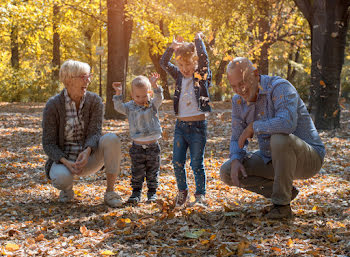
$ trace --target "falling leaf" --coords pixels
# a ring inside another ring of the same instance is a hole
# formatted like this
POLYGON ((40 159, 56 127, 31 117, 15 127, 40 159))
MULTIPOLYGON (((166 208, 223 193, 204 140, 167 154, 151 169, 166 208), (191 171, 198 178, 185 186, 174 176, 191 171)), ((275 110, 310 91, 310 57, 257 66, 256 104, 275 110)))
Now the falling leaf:
POLYGON ((323 86, 324 89, 326 86, 325 82, 322 80, 320 80, 320 85, 323 86))
POLYGON ((15 251, 20 249, 20 246, 14 243, 9 242, 9 244, 8 242, 5 246, 5 249, 8 251, 15 251))

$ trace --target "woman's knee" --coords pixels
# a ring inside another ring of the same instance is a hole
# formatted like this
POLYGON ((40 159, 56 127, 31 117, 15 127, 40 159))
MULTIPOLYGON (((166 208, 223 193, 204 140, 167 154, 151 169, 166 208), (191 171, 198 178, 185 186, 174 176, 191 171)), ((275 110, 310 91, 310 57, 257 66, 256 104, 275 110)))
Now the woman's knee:
POLYGON ((72 186, 73 182, 73 176, 67 168, 62 164, 58 165, 55 165, 51 168, 50 172, 50 176, 52 183, 52 185, 56 188, 60 190, 64 190, 68 189, 72 186))
POLYGON ((121 141, 120 139, 116 134, 112 133, 108 133, 104 135, 100 138, 100 140, 99 144, 101 144, 101 146, 113 145, 111 146, 115 147, 119 147, 119 149, 121 145, 121 141))

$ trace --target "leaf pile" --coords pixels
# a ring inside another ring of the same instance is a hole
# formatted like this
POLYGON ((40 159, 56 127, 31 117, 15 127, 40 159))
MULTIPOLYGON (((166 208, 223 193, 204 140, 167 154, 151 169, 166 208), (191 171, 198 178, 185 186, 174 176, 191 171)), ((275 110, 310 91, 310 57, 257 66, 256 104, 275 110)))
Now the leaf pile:
MULTIPOLYGON (((175 209, 173 200, 176 193, 176 183, 171 162, 172 156, 172 140, 175 121, 170 102, 165 102, 160 111, 160 119, 164 132, 161 142, 162 160, 158 203, 149 204, 142 203, 135 207, 131 206, 115 209, 102 204, 106 181, 104 172, 100 171, 94 175, 79 179, 74 185, 75 199, 71 204, 62 204, 57 201, 59 191, 51 186, 44 173, 44 164, 46 157, 41 146, 41 121, 43 104, 16 104, 0 103, 0 255, 9 256, 222 256, 350 256, 350 250, 350 114, 347 109, 343 110, 341 129, 320 133, 328 149, 322 172, 309 180, 294 181, 301 192, 291 205, 296 217, 290 221, 269 221, 263 217, 270 203, 268 199, 242 189, 227 186, 220 181, 219 174, 220 167, 228 156, 230 133, 230 102, 214 103, 214 111, 208 118, 208 139, 205 157, 205 163, 207 175, 207 197, 209 204, 208 208, 194 207, 175 209)), ((113 132, 120 136, 123 143, 122 174, 114 188, 126 201, 131 193, 130 180, 130 158, 127 151, 131 145, 127 121, 104 121, 104 132, 113 132)), ((188 162, 186 164, 192 201, 194 190, 194 178, 188 162)), ((144 186, 143 198, 145 201, 147 190, 144 186)), ((257 147, 254 139, 249 148, 257 147)))

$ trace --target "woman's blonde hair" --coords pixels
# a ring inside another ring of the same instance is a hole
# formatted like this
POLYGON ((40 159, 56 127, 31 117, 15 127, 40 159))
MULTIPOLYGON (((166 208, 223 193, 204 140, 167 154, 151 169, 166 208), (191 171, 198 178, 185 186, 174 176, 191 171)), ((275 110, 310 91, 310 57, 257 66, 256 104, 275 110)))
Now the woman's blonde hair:
POLYGON ((82 75, 84 73, 90 73, 91 68, 90 68, 89 64, 83 62, 72 60, 66 60, 62 65, 59 72, 59 79, 65 86, 66 84, 68 79, 78 76, 82 75))

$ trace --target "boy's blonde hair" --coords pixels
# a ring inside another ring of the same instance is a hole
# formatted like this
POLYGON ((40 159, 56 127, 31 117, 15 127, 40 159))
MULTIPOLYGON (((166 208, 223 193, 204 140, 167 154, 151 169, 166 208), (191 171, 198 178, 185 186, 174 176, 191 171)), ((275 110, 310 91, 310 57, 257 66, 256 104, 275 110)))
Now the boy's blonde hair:
POLYGON ((176 61, 193 62, 197 62, 198 58, 195 45, 193 44, 195 43, 184 42, 180 47, 176 49, 175 54, 176 61))
POLYGON ((144 76, 140 75, 141 76, 138 76, 134 79, 133 79, 131 84, 132 88, 137 87, 135 88, 140 88, 147 87, 149 89, 151 88, 151 84, 148 78, 144 76))

